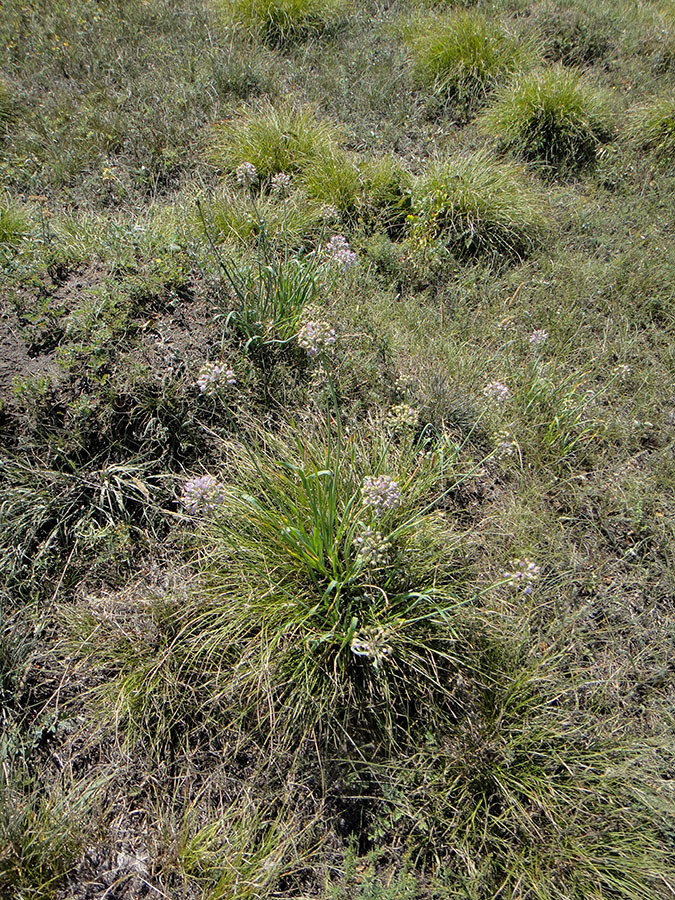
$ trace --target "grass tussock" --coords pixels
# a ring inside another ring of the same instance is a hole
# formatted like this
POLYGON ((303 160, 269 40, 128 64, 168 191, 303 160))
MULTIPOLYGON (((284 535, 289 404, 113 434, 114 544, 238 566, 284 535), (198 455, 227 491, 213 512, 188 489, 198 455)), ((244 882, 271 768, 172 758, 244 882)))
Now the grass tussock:
POLYGON ((424 244, 437 240, 443 242, 460 258, 470 258, 478 255, 516 257, 524 256, 538 243, 545 221, 541 202, 527 181, 524 172, 515 164, 496 161, 483 151, 470 155, 454 157, 431 165, 430 170, 414 181, 412 191, 412 212, 409 219, 412 242, 424 244))
POLYGON ((671 96, 657 99, 633 113, 632 130, 632 139, 641 150, 648 151, 652 156, 658 168, 668 171, 672 171, 675 164, 675 97, 671 96))
POLYGON ((351 8, 350 0, 233 0, 229 5, 226 0, 221 5, 230 7, 235 19, 262 36, 263 40, 275 46, 335 31, 346 24, 351 8))
POLYGON ((480 12, 458 10, 441 17, 434 16, 411 29, 409 40, 415 75, 421 84, 432 87, 435 93, 444 99, 455 102, 466 109, 472 109, 481 104, 489 93, 501 82, 528 64, 532 53, 527 45, 480 12))
POLYGON ((439 497, 471 472, 460 474, 454 451, 444 443, 429 444, 426 459, 417 459, 421 446, 409 431, 398 441, 369 430, 355 438, 320 430, 304 439, 286 428, 279 436, 261 435, 247 447, 231 445, 228 467, 237 472, 236 481, 223 480, 223 498, 201 530, 207 586, 175 614, 180 636, 183 677, 211 687, 241 710, 242 722, 284 745, 316 729, 335 745, 356 737, 364 728, 379 740, 398 743, 414 721, 416 704, 423 703, 431 714, 431 697, 451 699, 441 672, 452 672, 458 664, 450 612, 472 587, 462 583, 461 569, 449 565, 445 572, 431 554, 443 546, 448 562, 456 557, 461 538, 433 508, 439 497), (223 659, 230 660, 227 671, 221 668, 223 659))
POLYGON ((599 146, 610 139, 613 133, 613 123, 606 99, 601 92, 587 83, 579 73, 559 67, 546 69, 522 75, 501 91, 490 108, 481 117, 481 128, 494 139, 503 150, 511 150, 527 161, 535 163, 552 172, 576 171, 594 164, 599 146))
POLYGON ((254 107, 247 107, 231 119, 217 123, 213 126, 207 155, 211 162, 225 172, 234 173, 241 164, 247 162, 252 164, 261 178, 266 179, 278 173, 297 174, 307 170, 324 158, 330 159, 339 143, 339 132, 333 125, 320 119, 309 109, 288 105, 276 106, 267 103, 254 107))

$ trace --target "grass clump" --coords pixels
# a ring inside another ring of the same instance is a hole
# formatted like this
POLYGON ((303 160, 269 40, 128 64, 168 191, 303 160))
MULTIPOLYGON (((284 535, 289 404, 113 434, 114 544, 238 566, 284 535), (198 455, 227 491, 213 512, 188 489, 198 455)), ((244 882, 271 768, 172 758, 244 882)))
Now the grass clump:
POLYGON ((658 168, 671 170, 675 164, 675 95, 659 98, 640 109, 634 114, 632 128, 632 136, 634 141, 640 149, 650 152, 658 168))
POLYGON ((412 189, 412 213, 409 218, 412 242, 425 247, 434 241, 442 241, 457 257, 492 256, 523 257, 537 244, 545 220, 540 202, 526 181, 523 171, 515 164, 495 161, 484 150, 469 155, 453 157, 436 163, 414 182, 412 189))
POLYGON ((262 36, 265 41, 273 45, 281 45, 290 41, 301 40, 316 35, 336 30, 346 22, 350 7, 348 0, 234 0, 232 7, 235 18, 262 36))
POLYGON ((460 467, 457 448, 444 440, 420 443, 410 430, 395 441, 385 430, 366 428, 348 438, 329 425, 301 430, 285 427, 278 434, 260 433, 246 444, 231 443, 218 497, 203 517, 197 540, 201 550, 204 585, 173 613, 172 632, 179 635, 166 660, 152 664, 175 672, 180 683, 192 685, 196 696, 208 691, 216 707, 228 709, 249 736, 271 737, 278 747, 314 731, 333 745, 354 741, 401 742, 418 721, 417 711, 424 709, 424 729, 434 718, 452 715, 450 676, 462 663, 456 656, 452 611, 473 591, 460 556, 462 536, 436 506, 441 497, 475 470, 468 460, 460 467))
POLYGON ((481 128, 494 137, 501 148, 511 150, 526 160, 542 166, 553 172, 574 171, 593 165, 599 145, 611 138, 613 128, 610 112, 604 95, 584 81, 580 73, 557 66, 521 75, 500 92, 492 106, 481 116, 481 128))
POLYGON ((277 107, 268 103, 253 107, 246 107, 239 114, 228 120, 216 123, 213 127, 208 153, 210 161, 223 171, 232 174, 242 163, 252 163, 261 179, 267 179, 278 173, 292 174, 305 171, 321 158, 330 158, 338 143, 338 132, 335 127, 324 121, 319 120, 310 109, 285 105, 277 107))
POLYGON ((456 11, 443 18, 432 17, 413 30, 409 39, 415 73, 419 82, 432 87, 435 93, 468 109, 475 108, 497 84, 526 65, 530 53, 525 44, 480 13, 472 11, 456 11))
POLYGON ((16 111, 14 99, 8 82, 0 75, 0 134, 7 129, 10 122, 14 117, 16 111))

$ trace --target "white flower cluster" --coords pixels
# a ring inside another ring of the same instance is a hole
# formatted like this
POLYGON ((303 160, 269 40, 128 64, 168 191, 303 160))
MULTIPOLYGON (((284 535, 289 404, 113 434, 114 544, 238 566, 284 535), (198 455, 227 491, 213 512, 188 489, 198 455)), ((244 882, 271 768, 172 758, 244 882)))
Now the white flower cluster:
POLYGON ((369 658, 376 670, 393 654, 393 648, 389 642, 391 638, 391 631, 383 626, 372 626, 358 630, 350 642, 351 650, 355 655, 369 658))
POLYGON ((201 476, 196 476, 190 479, 185 483, 181 500, 182 504, 191 515, 208 514, 213 512, 224 500, 224 486, 209 474, 201 476))
POLYGON ((392 429, 397 430, 415 429, 419 421, 419 411, 407 404, 401 403, 392 407, 388 415, 388 423, 392 429))
POLYGON ((257 179, 258 175, 256 168, 251 162, 242 162, 235 171, 235 176, 238 184, 242 186, 249 187, 253 185, 257 179))
POLYGON ((394 509, 402 503, 402 497, 398 482, 386 475, 379 476, 365 476, 361 490, 364 504, 373 508, 376 515, 380 515, 389 510, 394 509))
POLYGON ((497 457, 501 459, 513 456, 518 447, 516 442, 508 430, 501 430, 497 436, 496 453, 497 457))
POLYGON ((546 330, 542 329, 538 329, 533 331, 529 338, 530 345, 534 346, 538 346, 543 344, 549 338, 549 334, 546 330))
POLYGON ((500 382, 491 382, 484 387, 483 394, 490 399, 495 400, 498 402, 504 402, 510 395, 510 389, 504 384, 500 382))
POLYGON ((366 565, 373 566, 384 565, 389 561, 391 553, 391 545, 385 536, 369 526, 364 529, 362 533, 355 538, 354 543, 357 553, 357 557, 366 565))
POLYGON ((281 197, 287 196, 290 190, 291 184, 291 176, 285 173, 281 172, 273 176, 271 182, 271 191, 281 197))
POLYGON ((306 351, 307 355, 312 358, 317 356, 321 351, 333 346, 336 342, 336 334, 335 329, 331 327, 329 323, 322 321, 311 321, 304 324, 300 329, 297 337, 299 346, 306 351))
POLYGON ((330 262, 334 263, 345 271, 349 270, 356 265, 357 259, 356 253, 351 250, 348 242, 344 236, 340 235, 334 235, 325 247, 325 253, 330 262))
POLYGON ((234 371, 223 364, 211 363, 206 363, 200 370, 197 378, 197 382, 200 392, 208 396, 215 394, 218 388, 223 385, 232 385, 236 384, 236 377, 234 371))
POLYGON ((540 567, 531 560, 527 558, 523 559, 512 562, 513 567, 513 571, 508 571, 504 573, 504 577, 510 579, 514 587, 522 589, 523 593, 530 594, 533 590, 533 583, 540 577, 540 567))

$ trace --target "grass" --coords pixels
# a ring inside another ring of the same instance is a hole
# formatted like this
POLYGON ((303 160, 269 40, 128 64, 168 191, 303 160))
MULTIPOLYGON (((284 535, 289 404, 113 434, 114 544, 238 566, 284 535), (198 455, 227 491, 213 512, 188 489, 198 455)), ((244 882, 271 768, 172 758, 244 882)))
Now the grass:
POLYGON ((650 152, 658 168, 671 171, 675 157, 675 99, 668 97, 663 97, 655 100, 635 112, 633 122, 633 139, 641 150, 645 150, 650 152))
POLYGON ((524 256, 537 244, 545 221, 541 203, 527 181, 523 171, 513 164, 496 161, 484 152, 480 151, 471 155, 465 155, 438 162, 430 167, 429 171, 415 180, 411 193, 410 227, 412 240, 423 245, 436 240, 443 242, 461 259, 478 255, 516 257, 524 256))
POLYGON ((553 173, 572 172, 595 164, 599 147, 612 138, 611 117, 605 96, 584 81, 579 73, 560 67, 550 68, 522 75, 496 97, 492 106, 481 116, 481 128, 495 139, 500 148, 512 151, 527 161, 532 162, 553 173))
POLYGON ((0 440, 0 895, 49 900, 84 896, 368 900, 673 900, 672 620, 675 477, 672 428, 673 226, 671 14, 667 4, 569 0, 313 5, 55 0, 39 6, 4 0, 0 16, 0 440))
POLYGON ((334 31, 346 22, 350 9, 348 0, 233 0, 232 11, 236 20, 242 23, 261 35, 264 40, 273 45, 282 45, 290 41, 305 40, 311 37, 334 31))
POLYGON ((416 77, 422 85, 431 86, 434 92, 446 100, 452 101, 465 110, 471 110, 479 106, 496 86, 528 64, 531 52, 523 42, 480 12, 457 10, 440 17, 436 16, 420 22, 412 27, 409 40, 416 77))
POLYGON ((338 142, 338 131, 334 126, 317 118, 311 110, 293 107, 288 105, 276 107, 268 103, 257 107, 248 107, 229 120, 218 123, 214 126, 208 152, 209 159, 221 170, 232 174, 245 161, 254 165, 261 178, 266 179, 278 173, 293 174, 303 172, 316 161, 330 156, 338 142))

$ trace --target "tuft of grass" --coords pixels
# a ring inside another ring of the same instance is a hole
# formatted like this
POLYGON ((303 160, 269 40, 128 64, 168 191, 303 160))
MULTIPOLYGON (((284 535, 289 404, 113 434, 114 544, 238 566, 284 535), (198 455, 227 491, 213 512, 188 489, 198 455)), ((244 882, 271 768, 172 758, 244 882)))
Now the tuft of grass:
POLYGON ((0 132, 5 130, 15 115, 16 105, 8 82, 0 75, 0 132))
POLYGON ((25 215, 21 209, 14 203, 9 200, 4 200, 0 197, 0 245, 7 245, 12 246, 17 244, 29 233, 29 226, 25 215))
POLYGON ((354 214, 361 191, 361 181, 357 165, 351 156, 338 148, 334 148, 329 152, 322 152, 306 167, 302 179, 305 191, 311 199, 334 207, 342 214, 354 214))
POLYGON ((209 224, 216 242, 232 240, 249 244, 259 238, 262 226, 270 243, 278 242, 290 249, 300 249, 318 238, 325 221, 322 206, 309 200, 302 190, 297 190, 280 202, 276 197, 264 194, 259 197, 254 208, 249 199, 239 191, 227 190, 222 198, 212 199, 209 204, 209 224))
MULTIPOLYGON (((170 631, 178 637, 161 659, 153 658, 136 675, 128 672, 120 679, 117 703, 118 717, 128 723, 144 719, 140 704, 154 709, 170 678, 183 696, 212 696, 212 714, 233 716, 245 735, 272 739, 279 748, 315 730, 333 745, 362 740, 399 744, 419 721, 417 711, 424 710, 424 729, 436 718, 452 716, 451 674, 465 663, 457 655, 453 611, 476 589, 467 577, 460 550, 462 537, 439 507, 442 496, 476 472, 477 464, 458 462, 459 448, 444 439, 420 441, 409 432, 395 439, 380 428, 366 428, 349 437, 329 425, 303 430, 285 427, 277 435, 261 431, 245 445, 234 442, 227 447, 222 502, 211 518, 205 518, 196 538, 202 559, 203 585, 171 613, 170 631), (361 494, 367 476, 395 479, 401 502, 376 514, 361 494)), ((179 698, 160 701, 174 713, 179 698)))
POLYGON ((277 46, 293 41, 301 40, 335 30, 347 23, 350 7, 349 0, 232 0, 231 9, 235 19, 251 29, 255 33, 260 35, 267 43, 277 46))
POLYGON ((672 171, 675 164, 675 96, 670 96, 658 98, 634 112, 631 130, 631 135, 635 143, 639 148, 650 152, 658 168, 672 171))
POLYGON ((500 149, 513 151, 526 160, 537 164, 553 172, 575 171, 595 164, 597 148, 612 137, 613 129, 611 114, 605 95, 585 81, 581 74, 558 65, 518 76, 512 83, 501 90, 490 107, 479 119, 480 128, 495 139, 500 149))
POLYGON ((433 164, 428 171, 412 183, 412 213, 409 218, 411 237, 414 243, 424 246, 434 241, 442 241, 457 257, 464 258, 480 255, 523 257, 537 245, 545 222, 541 202, 528 184, 523 170, 517 164, 496 161, 484 150, 468 155, 458 156, 433 164))
POLYGON ((413 29, 409 39, 415 74, 420 83, 432 87, 435 93, 468 109, 476 108, 496 85, 528 64, 532 54, 527 45, 481 13, 473 11, 455 11, 442 18, 433 16, 413 29))
POLYGON ((224 172, 232 173, 244 162, 252 162, 261 178, 265 179, 281 172, 289 174, 307 171, 320 158, 330 158, 338 143, 339 133, 334 126, 317 118, 310 109, 287 105, 275 106, 267 102, 256 106, 247 106, 231 119, 216 123, 212 128, 208 151, 209 160, 224 172))

